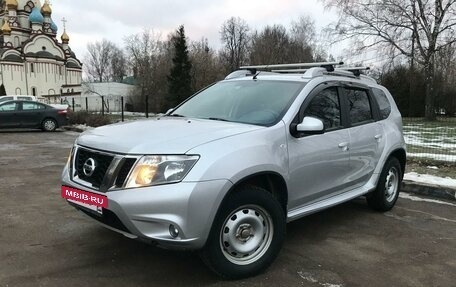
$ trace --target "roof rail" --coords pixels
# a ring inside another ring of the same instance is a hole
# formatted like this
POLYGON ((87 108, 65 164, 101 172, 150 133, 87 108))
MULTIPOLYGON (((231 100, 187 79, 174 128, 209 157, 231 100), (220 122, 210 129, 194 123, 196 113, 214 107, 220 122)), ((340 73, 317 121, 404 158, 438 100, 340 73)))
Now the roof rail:
POLYGON ((370 69, 370 67, 344 67, 340 68, 336 68, 336 72, 338 70, 344 71, 348 71, 351 72, 356 76, 358 77, 361 76, 363 71, 369 71, 370 69))
POLYGON ((276 69, 297 68, 310 68, 319 67, 324 68, 329 72, 331 72, 335 70, 335 66, 341 65, 345 64, 342 62, 318 62, 314 63, 303 63, 281 64, 265 65, 247 66, 243 66, 238 69, 248 70, 252 71, 253 70, 268 70, 275 69, 275 72, 281 72, 276 69))

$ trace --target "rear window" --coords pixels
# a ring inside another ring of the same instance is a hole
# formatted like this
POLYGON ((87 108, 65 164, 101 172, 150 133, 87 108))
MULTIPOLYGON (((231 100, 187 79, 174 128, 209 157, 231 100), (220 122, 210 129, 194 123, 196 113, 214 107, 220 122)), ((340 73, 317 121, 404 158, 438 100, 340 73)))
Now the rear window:
POLYGON ((387 119, 391 113, 391 105, 386 95, 382 90, 375 88, 371 89, 373 90, 374 96, 378 104, 380 111, 380 115, 381 119, 387 119))
POLYGON ((35 103, 25 102, 27 103, 23 103, 23 108, 21 108, 25 111, 36 110, 44 110, 45 108, 45 106, 41 104, 35 103))
POLYGON ((33 98, 24 96, 20 96, 19 95, 18 100, 22 100, 26 101, 29 100, 33 100, 31 99, 33 98))

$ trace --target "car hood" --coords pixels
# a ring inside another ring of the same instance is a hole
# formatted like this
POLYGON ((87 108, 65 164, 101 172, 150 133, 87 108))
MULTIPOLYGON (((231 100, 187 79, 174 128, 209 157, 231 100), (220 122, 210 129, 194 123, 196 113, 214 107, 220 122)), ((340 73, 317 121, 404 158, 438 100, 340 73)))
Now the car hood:
POLYGON ((213 141, 232 136, 264 128, 260 126, 208 120, 177 118, 165 118, 167 117, 148 120, 144 120, 101 127, 83 133, 77 140, 76 144, 95 149, 126 154, 184 154, 191 149, 203 144, 213 141))

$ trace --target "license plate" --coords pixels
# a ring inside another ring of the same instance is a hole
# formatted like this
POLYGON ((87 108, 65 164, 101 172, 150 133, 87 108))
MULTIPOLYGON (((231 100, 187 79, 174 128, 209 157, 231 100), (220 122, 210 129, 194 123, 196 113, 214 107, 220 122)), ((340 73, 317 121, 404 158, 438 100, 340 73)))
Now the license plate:
POLYGON ((65 186, 62 186, 61 191, 61 196, 65 199, 71 202, 79 205, 86 208, 97 212, 102 213, 103 208, 108 208, 108 197, 100 195, 94 193, 81 190, 65 186))

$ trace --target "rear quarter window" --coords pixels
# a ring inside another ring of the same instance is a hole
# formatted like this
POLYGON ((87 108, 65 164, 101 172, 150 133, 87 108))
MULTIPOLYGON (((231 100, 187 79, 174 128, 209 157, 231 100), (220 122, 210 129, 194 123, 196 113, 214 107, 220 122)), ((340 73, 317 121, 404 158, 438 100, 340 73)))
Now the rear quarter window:
POLYGON ((388 118, 391 113, 391 105, 386 95, 382 90, 376 88, 372 88, 375 99, 377 102, 379 107, 380 113, 380 118, 384 120, 388 118))

